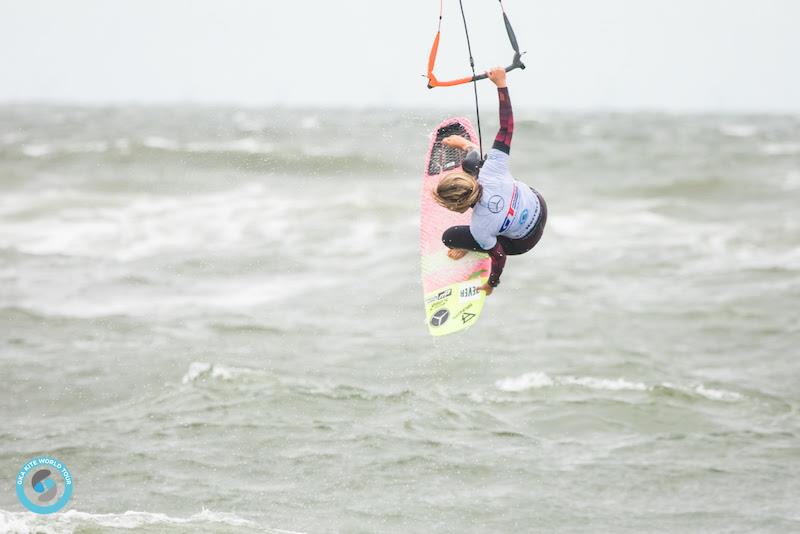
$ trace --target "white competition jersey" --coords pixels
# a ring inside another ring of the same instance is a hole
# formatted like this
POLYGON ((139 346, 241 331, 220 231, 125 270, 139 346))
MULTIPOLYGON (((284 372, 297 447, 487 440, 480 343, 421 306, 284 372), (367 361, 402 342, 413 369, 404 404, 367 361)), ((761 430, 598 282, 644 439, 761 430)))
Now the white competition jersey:
POLYGON ((514 239, 525 237, 533 228, 538 221, 541 211, 539 199, 530 187, 512 177, 508 169, 509 155, 497 149, 491 149, 488 154, 487 158, 478 175, 478 181, 483 190, 480 200, 473 208, 470 231, 477 243, 485 250, 493 248, 499 235, 514 239))

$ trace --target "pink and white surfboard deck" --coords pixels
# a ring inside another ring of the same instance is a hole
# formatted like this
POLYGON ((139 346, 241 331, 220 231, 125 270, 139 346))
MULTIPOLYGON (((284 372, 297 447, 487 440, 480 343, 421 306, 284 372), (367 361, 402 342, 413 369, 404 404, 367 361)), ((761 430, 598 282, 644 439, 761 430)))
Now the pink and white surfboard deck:
POLYGON ((442 145, 441 140, 450 135, 460 135, 474 142, 478 140, 474 129, 468 118, 454 118, 443 121, 432 133, 426 160, 421 202, 420 245, 423 289, 427 323, 430 333, 436 337, 466 330, 478 320, 485 301, 485 293, 476 289, 488 280, 492 263, 485 253, 470 252, 462 259, 454 261, 447 256, 448 248, 442 243, 442 234, 450 226, 470 224, 471 211, 461 214, 447 210, 436 203, 431 194, 443 176, 451 172, 460 171, 464 155, 463 151, 442 145))

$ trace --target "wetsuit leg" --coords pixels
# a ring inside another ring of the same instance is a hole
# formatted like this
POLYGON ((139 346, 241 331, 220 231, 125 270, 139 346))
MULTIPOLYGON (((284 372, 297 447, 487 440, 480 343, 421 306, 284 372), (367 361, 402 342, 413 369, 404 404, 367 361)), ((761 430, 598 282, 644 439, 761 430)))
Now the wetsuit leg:
POLYGON ((479 252, 485 252, 475 240, 471 233, 468 225, 464 225, 462 226, 455 226, 451 227, 444 232, 442 238, 443 243, 450 249, 464 249, 479 252))
POLYGON ((506 256, 501 245, 500 238, 493 248, 489 250, 483 249, 475 240, 470 231, 469 226, 454 226, 445 231, 442 238, 443 243, 450 249, 463 249, 478 252, 487 253, 491 259, 491 272, 488 282, 492 287, 496 287, 499 283, 499 278, 503 270, 506 260, 506 256))

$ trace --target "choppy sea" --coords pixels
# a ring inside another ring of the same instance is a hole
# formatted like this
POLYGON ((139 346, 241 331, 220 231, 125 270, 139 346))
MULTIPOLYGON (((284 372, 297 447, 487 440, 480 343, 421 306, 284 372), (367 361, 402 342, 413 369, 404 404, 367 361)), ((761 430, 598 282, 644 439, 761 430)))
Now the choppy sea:
MULTIPOLYGON (((546 197, 550 215, 544 239, 531 254, 510 258, 502 282, 471 331, 435 340, 425 326, 418 253, 418 205, 428 132, 445 116, 431 111, 240 109, 197 107, 71 107, 32 105, 0 105, 0 532, 458 532, 800 532, 800 115, 730 115, 517 113, 511 171, 546 197), (65 510, 50 517, 27 513, 14 494, 15 474, 29 458, 47 453, 70 465, 75 491, 65 510)), ((483 135, 490 141, 496 124, 487 112, 483 135)))

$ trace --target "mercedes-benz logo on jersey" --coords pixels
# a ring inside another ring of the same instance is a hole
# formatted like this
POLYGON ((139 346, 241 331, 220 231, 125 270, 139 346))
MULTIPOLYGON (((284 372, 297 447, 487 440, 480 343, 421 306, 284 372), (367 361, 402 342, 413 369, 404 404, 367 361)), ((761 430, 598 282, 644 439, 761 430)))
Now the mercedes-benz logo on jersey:
POLYGON ((488 200, 487 205, 488 209, 493 213, 499 213, 504 207, 504 199, 499 195, 494 195, 488 200))
POLYGON ((66 466, 56 458, 43 456, 32 459, 24 465, 17 474, 16 485, 16 492, 20 501, 28 510, 40 514, 48 514, 56 512, 63 508, 70 499, 73 489, 73 482, 71 474, 66 466))
POLYGON ((441 326, 446 323, 450 315, 449 309, 444 308, 437 311, 431 318, 430 324, 435 327, 441 326))

